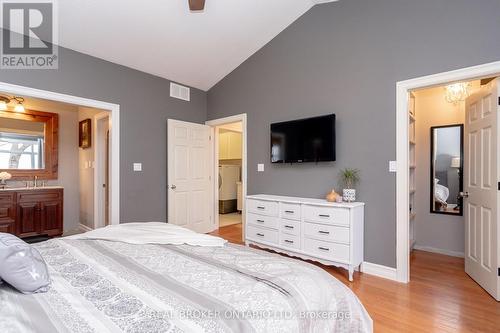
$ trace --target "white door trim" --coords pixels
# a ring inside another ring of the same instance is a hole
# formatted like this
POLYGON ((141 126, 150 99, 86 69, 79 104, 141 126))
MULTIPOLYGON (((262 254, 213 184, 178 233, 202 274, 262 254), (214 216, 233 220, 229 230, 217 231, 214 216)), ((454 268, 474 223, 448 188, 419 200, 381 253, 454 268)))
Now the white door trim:
MULTIPOLYGON (((242 207, 242 222, 244 227, 245 223, 246 201, 245 199, 247 195, 247 152, 247 113, 242 114, 240 114, 222 118, 206 121, 205 124, 214 128, 214 140, 212 140, 213 144, 214 167, 213 180, 218 179, 218 162, 219 158, 218 131, 216 127, 222 125, 237 122, 242 122, 242 200, 243 198, 242 207)), ((213 181, 214 193, 214 217, 215 229, 219 228, 218 200, 218 189, 217 182, 213 181)), ((245 228, 243 227, 242 238, 242 242, 244 239, 244 232, 245 228)))
POLYGON ((9 94, 46 99, 51 101, 62 102, 82 106, 108 110, 111 112, 112 134, 111 138, 113 145, 111 160, 110 159, 111 167, 111 196, 110 200, 111 210, 111 218, 110 223, 114 225, 120 223, 120 121, 119 117, 120 113, 120 105, 111 103, 64 94, 12 84, 4 82, 0 82, 0 91, 9 94))
MULTIPOLYGON (((102 145, 102 139, 99 132, 99 123, 102 119, 109 118, 109 123, 111 120, 110 113, 106 110, 95 115, 94 118, 93 141, 95 146, 94 155, 94 186, 93 190, 94 194, 94 229, 97 228, 104 227, 104 221, 101 220, 101 212, 104 207, 105 199, 103 195, 102 187, 99 185, 102 184, 101 172, 105 165, 100 157, 101 155, 101 149, 105 149, 102 145), (101 223, 97 223, 97 221, 101 221, 101 223)), ((112 136, 112 130, 110 126, 108 126, 111 134, 112 136)), ((110 215, 109 220, 110 222, 112 220, 110 215)))
POLYGON ((421 77, 397 82, 396 87, 396 156, 397 164, 396 187, 396 230, 397 236, 396 271, 397 281, 405 283, 409 283, 409 216, 408 212, 409 200, 409 163, 408 128, 409 124, 408 109, 408 100, 410 90, 418 89, 441 85, 454 82, 465 81, 497 75, 500 73, 500 61, 485 64, 421 77))

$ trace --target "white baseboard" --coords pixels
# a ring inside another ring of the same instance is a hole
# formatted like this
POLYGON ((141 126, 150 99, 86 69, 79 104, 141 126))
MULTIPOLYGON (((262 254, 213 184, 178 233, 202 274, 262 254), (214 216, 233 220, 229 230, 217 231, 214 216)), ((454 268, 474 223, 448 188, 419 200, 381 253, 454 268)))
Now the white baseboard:
POLYGON ((414 248, 415 250, 419 250, 429 252, 441 254, 451 256, 457 257, 464 258, 464 254, 463 252, 451 251, 449 250, 436 248, 428 246, 424 246, 416 244, 415 243, 414 248))
POLYGON ((363 273, 372 275, 392 280, 397 281, 397 277, 396 268, 381 265, 368 262, 363 262, 361 269, 363 273))
POLYGON ((87 226, 80 223, 79 225, 79 229, 83 232, 87 232, 93 230, 93 229, 87 226))

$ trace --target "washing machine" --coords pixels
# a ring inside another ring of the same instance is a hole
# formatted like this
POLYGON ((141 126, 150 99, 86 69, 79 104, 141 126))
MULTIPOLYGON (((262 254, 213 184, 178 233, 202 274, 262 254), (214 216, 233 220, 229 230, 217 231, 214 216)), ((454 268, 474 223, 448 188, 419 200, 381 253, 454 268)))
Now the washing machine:
POLYGON ((219 165, 219 213, 224 214, 234 212, 237 210, 237 184, 240 180, 240 166, 234 165, 219 165))

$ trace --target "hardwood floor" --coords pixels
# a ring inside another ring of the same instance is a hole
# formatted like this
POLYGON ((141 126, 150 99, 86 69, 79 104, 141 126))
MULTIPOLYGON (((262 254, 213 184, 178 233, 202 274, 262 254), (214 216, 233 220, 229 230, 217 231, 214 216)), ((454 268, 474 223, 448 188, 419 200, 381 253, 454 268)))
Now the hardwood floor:
MULTIPOLYGON (((355 273, 354 282, 348 282, 346 270, 316 264, 324 269, 352 289, 364 305, 374 321, 375 332, 500 332, 500 303, 496 301, 471 279, 467 275, 464 271, 464 259, 420 251, 413 251, 411 258, 411 283, 403 284, 361 273, 355 273)), ((242 224, 224 227, 211 234, 222 237, 233 243, 241 243, 242 224)))

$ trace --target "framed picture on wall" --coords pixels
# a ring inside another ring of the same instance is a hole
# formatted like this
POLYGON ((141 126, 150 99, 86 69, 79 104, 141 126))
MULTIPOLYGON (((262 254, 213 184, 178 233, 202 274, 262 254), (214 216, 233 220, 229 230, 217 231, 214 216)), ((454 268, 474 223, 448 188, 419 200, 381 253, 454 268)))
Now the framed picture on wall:
POLYGON ((84 149, 92 147, 91 146, 91 119, 86 119, 79 122, 79 147, 84 149))

